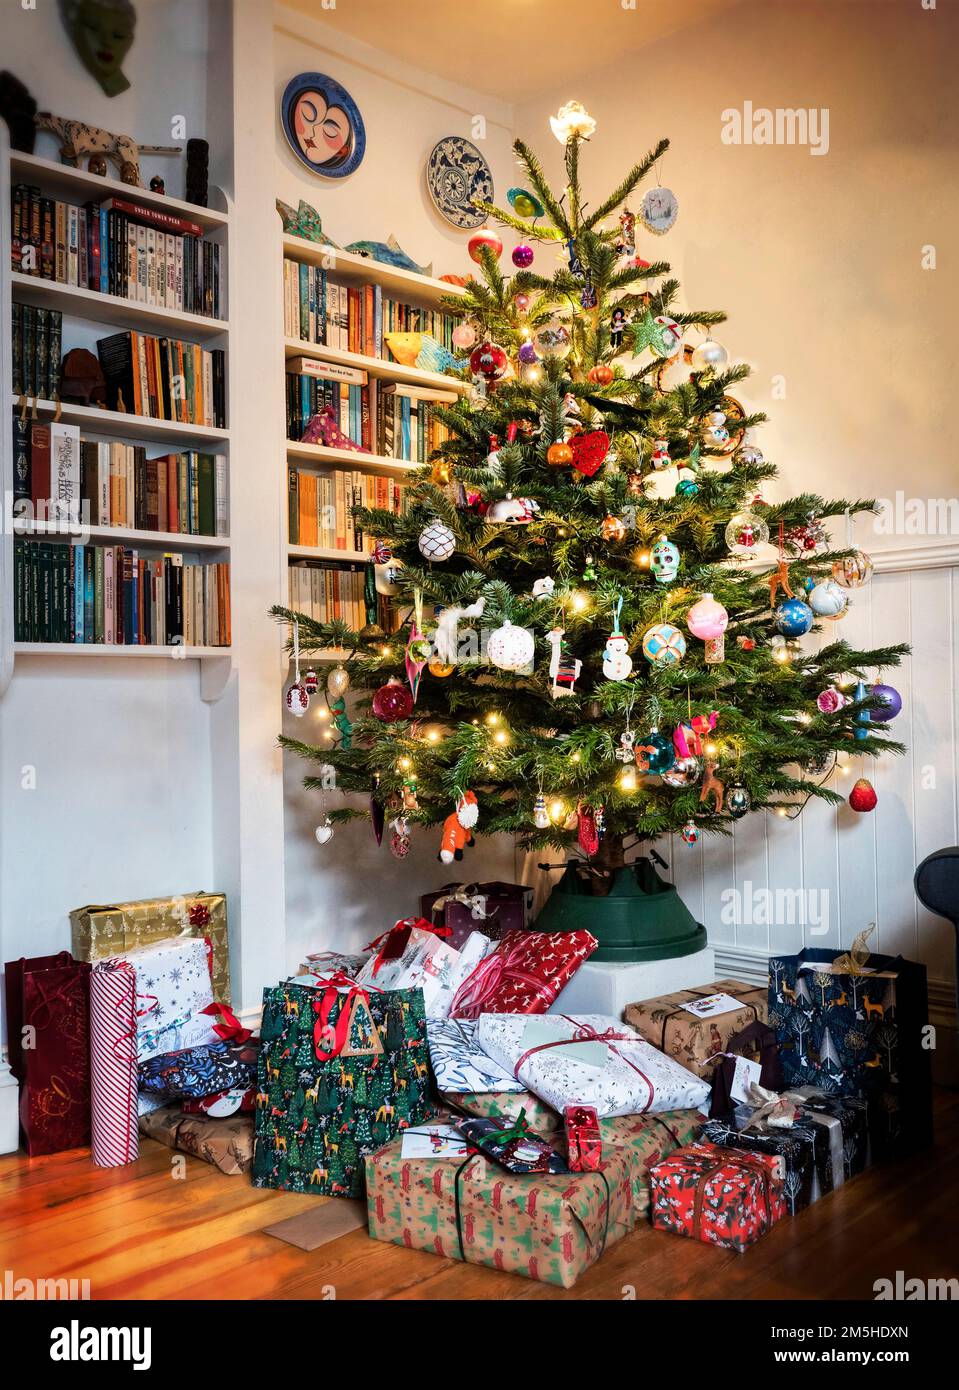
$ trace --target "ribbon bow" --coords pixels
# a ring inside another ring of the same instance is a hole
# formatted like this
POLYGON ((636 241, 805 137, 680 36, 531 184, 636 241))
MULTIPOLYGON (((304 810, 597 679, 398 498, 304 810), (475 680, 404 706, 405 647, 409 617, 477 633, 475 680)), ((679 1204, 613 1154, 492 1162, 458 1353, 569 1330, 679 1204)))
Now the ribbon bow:
POLYGON ((864 973, 870 954, 867 942, 869 937, 875 929, 875 923, 871 923, 866 929, 856 935, 849 952, 837 956, 833 962, 833 971, 841 974, 856 975, 864 973))
POLYGON ((436 925, 421 917, 398 920, 393 926, 370 943, 365 949, 377 952, 372 968, 372 973, 375 978, 383 964, 401 957, 413 930, 420 930, 441 938, 451 936, 451 929, 442 925, 436 925))
POLYGON ((212 1029, 220 1040, 241 1044, 249 1040, 252 1035, 252 1030, 243 1026, 228 1005, 213 1003, 199 1011, 204 1015, 210 1015, 221 1021, 212 1023, 212 1029))
POLYGON ((523 1107, 510 1127, 490 1136, 495 1139, 497 1143, 505 1146, 515 1141, 521 1140, 529 1135, 529 1126, 526 1116, 525 1106, 523 1107))
POLYGON ((757 1128, 764 1125, 770 1128, 792 1128, 795 1122, 800 1116, 802 1105, 806 1103, 804 1097, 794 1092, 777 1093, 752 1082, 747 1093, 748 1104, 753 1107, 753 1114, 743 1130, 757 1128))
POLYGON ((450 1011, 450 1018, 477 1019, 485 1010, 484 1006, 505 981, 516 980, 529 986, 544 1003, 544 1008, 548 1006, 553 996, 542 980, 520 968, 528 955, 530 944, 528 940, 520 940, 506 951, 501 946, 479 963, 458 988, 454 996, 450 1011))
POLYGON ((645 1113, 654 1100, 655 1092, 653 1084, 640 1067, 628 1057, 615 1044, 619 1042, 635 1043, 638 1039, 636 1034, 619 1032, 613 1028, 608 1028, 601 1033, 585 1022, 576 1020, 565 1015, 559 1015, 574 1028, 572 1036, 562 1037, 534 1046, 521 1055, 514 1067, 514 1076, 518 1081, 521 1069, 527 1060, 535 1054, 541 1051, 578 1042, 600 1042, 606 1044, 614 1054, 640 1076, 648 1089, 648 1095, 646 1103, 634 1113, 645 1113))
POLYGON ((479 893, 471 893, 472 885, 459 885, 454 889, 446 890, 443 895, 434 901, 431 909, 434 915, 443 915, 448 904, 456 902, 469 908, 473 920, 485 920, 487 916, 487 895, 479 893))

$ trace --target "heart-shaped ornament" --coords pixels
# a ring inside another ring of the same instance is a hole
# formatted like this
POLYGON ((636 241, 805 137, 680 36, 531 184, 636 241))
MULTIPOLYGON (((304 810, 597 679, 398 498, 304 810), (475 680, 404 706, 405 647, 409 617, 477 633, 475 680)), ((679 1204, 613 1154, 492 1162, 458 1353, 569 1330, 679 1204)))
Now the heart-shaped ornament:
POLYGON ((587 477, 592 477, 601 466, 610 448, 610 437, 603 431, 591 431, 575 435, 568 440, 573 452, 572 467, 587 477))
POLYGON ((315 828, 315 838, 320 845, 326 844, 332 837, 334 832, 334 828, 328 817, 315 828))

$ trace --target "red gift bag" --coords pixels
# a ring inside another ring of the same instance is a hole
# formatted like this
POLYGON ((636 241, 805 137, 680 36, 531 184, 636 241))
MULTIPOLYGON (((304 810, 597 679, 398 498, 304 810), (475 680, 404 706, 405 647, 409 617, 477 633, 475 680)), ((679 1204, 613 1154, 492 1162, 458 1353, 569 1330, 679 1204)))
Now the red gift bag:
POLYGON ((9 1065, 20 1083, 20 1120, 23 1144, 31 1157, 90 1145, 89 981, 91 964, 77 961, 66 950, 55 956, 19 960, 5 964, 9 1065))

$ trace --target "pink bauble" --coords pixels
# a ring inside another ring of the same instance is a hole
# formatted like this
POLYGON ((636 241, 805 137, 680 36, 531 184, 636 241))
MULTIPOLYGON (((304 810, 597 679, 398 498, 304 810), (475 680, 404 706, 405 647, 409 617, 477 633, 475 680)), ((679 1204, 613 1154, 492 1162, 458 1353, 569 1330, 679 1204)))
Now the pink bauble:
POLYGON ((464 322, 456 325, 452 332, 452 344, 458 348, 465 350, 471 348, 474 344, 476 340, 476 332, 472 325, 464 322))
POLYGON ((716 639, 723 635, 727 628, 729 619, 726 609, 711 596, 708 592, 692 606, 687 616, 687 625, 690 632, 695 636, 705 641, 716 639))
POLYGON ((821 713, 835 713, 844 706, 845 700, 842 694, 833 687, 827 687, 817 697, 816 704, 821 713))
POLYGON ((492 228, 481 228, 470 237, 468 243, 468 253, 475 262, 480 263, 482 249, 489 249, 497 259, 502 254, 503 248, 502 240, 492 228))
POLYGON ((515 266, 522 269, 528 268, 532 264, 534 257, 533 248, 527 244, 521 243, 514 248, 511 254, 512 261, 515 266))
POLYGON ((514 302, 518 312, 525 314, 528 310, 530 306, 530 296, 525 293, 519 293, 514 297, 514 302))
POLYGON ((385 723, 390 723, 409 718, 413 710, 413 700, 410 692, 395 676, 374 693, 372 700, 372 711, 376 718, 385 723))

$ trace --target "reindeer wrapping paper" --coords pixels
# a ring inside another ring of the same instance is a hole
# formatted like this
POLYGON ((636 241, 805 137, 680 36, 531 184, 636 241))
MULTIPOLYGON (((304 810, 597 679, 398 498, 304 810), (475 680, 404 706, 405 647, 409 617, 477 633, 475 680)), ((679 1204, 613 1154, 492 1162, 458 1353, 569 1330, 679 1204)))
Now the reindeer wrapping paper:
POLYGON ((786 1089, 809 1085, 829 1096, 859 1096, 868 1102, 871 1161, 901 1156, 932 1142, 930 1052, 925 1032, 928 1022, 926 966, 885 955, 869 955, 860 974, 833 969, 834 951, 808 948, 797 955, 769 959, 769 1022, 776 1032, 786 1089))
POLYGON ((518 1176, 476 1154, 464 1167, 458 1159, 403 1159, 399 1138, 366 1159, 370 1235, 375 1239, 491 1267, 567 1288, 608 1248, 634 1228, 637 1212, 632 1196, 640 1162, 631 1150, 612 1148, 598 1171, 579 1174, 518 1176), (459 1169, 460 1220, 457 1224, 456 1199, 457 1174, 459 1169))
POLYGON ((767 990, 732 979, 724 979, 696 988, 683 990, 627 1005, 623 1017, 642 1037, 697 1076, 711 1083, 715 1057, 725 1051, 730 1038, 753 1022, 767 1022, 767 990), (706 1017, 696 1017, 685 1006, 718 994, 726 994, 740 1002, 740 1008, 706 1017))
POLYGON ((340 1052, 324 1060, 318 1060, 315 1029, 327 990, 289 983, 265 990, 255 1114, 256 1133, 253 1185, 321 1195, 362 1197, 364 1189, 363 1157, 405 1128, 425 1120, 432 1108, 428 1099, 429 1069, 423 996, 420 990, 365 991, 357 987, 334 990, 327 1018, 333 1029, 347 1010, 349 1022, 340 1052))

